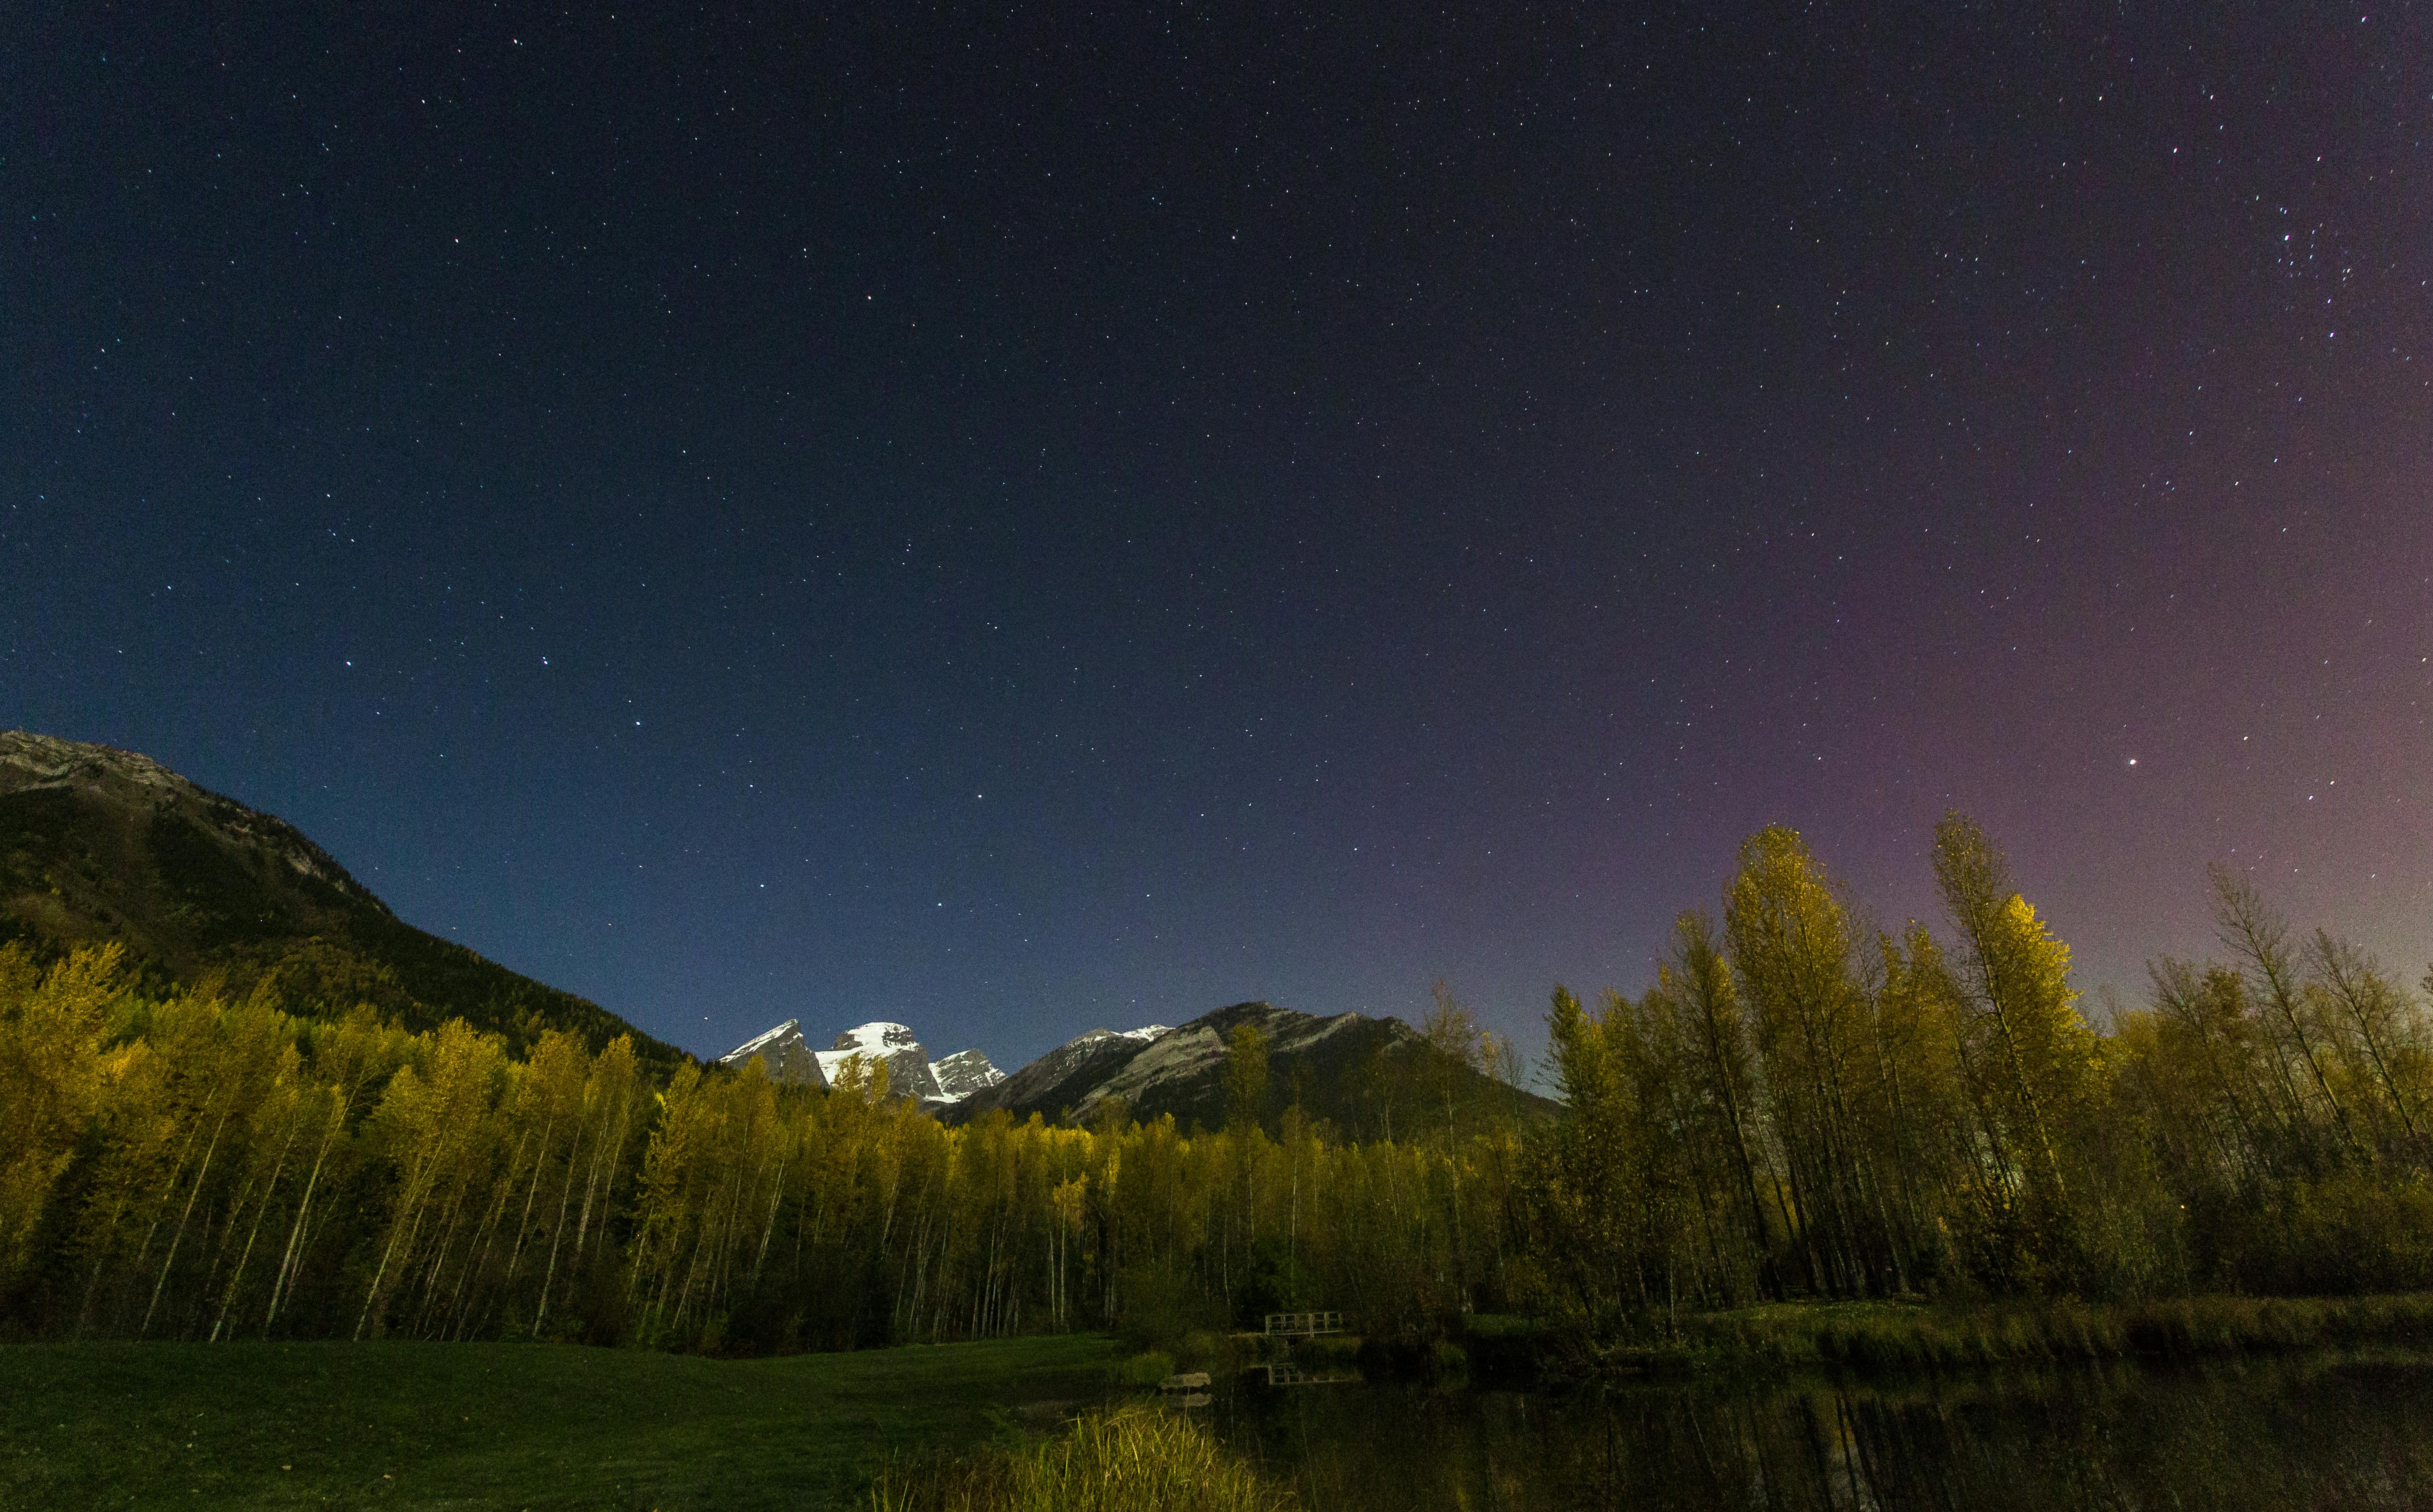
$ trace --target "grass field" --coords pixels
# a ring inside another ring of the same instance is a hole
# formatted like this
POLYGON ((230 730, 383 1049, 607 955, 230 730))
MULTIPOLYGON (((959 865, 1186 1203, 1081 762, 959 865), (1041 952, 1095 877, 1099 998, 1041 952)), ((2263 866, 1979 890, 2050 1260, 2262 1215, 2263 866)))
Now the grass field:
POLYGON ((1105 1338, 1065 1336, 743 1361, 553 1346, 466 1344, 29 1345, 0 1348, 0 1507, 802 1508, 835 1504, 895 1453, 965 1449, 1010 1426, 1052 1430, 1065 1411, 1099 1399, 1119 1348, 1105 1338))

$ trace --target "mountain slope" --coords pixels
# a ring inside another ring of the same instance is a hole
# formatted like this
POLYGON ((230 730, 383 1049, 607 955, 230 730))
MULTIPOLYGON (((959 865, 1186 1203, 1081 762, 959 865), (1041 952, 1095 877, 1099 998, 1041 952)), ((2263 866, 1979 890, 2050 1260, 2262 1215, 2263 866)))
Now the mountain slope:
POLYGON ((1263 1120, 1271 1127, 1285 1109, 1297 1104, 1347 1136, 1367 1141, 1442 1125, 1449 1096, 1455 1119, 1467 1122, 1490 1113, 1529 1123, 1555 1114, 1557 1104, 1490 1079, 1433 1046, 1400 1020, 1350 1013, 1320 1017, 1253 1001, 1220 1009, 1173 1029, 1156 1027, 1121 1033, 1092 1029, 944 1112, 944 1117, 958 1123, 1001 1109, 1019 1120, 1037 1113, 1050 1120, 1083 1124, 1106 1097, 1120 1096, 1139 1120, 1170 1114, 1185 1126, 1219 1127, 1226 1117, 1226 1050, 1234 1030, 1247 1024, 1268 1040, 1268 1062, 1263 1120))
POLYGON ((403 922, 319 847, 285 822, 209 791, 139 754, 24 732, 0 732, 0 940, 23 939, 41 954, 112 941, 123 943, 138 984, 152 993, 217 974, 231 992, 246 993, 266 978, 299 1011, 342 1011, 362 1001, 416 1028, 458 1015, 522 1048, 553 1027, 576 1033, 596 1049, 619 1033, 632 1033, 641 1059, 665 1071, 687 1059, 677 1048, 648 1037, 596 1004, 527 977, 403 922))

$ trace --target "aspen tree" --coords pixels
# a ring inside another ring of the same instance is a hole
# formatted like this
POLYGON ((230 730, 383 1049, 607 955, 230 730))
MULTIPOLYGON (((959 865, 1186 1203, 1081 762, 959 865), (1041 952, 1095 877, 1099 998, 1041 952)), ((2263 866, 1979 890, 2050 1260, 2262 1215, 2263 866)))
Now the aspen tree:
POLYGON ((1710 915, 1693 909, 1676 916, 1671 967, 1677 976, 1677 995, 1691 1026, 1696 1073, 1723 1115, 1731 1161, 1766 1294, 1779 1298, 1782 1288, 1776 1268, 1774 1242, 1757 1181, 1756 1092, 1749 1043, 1739 995, 1710 915))
POLYGON ((1608 1302, 1625 1294, 1622 1273, 1626 1256, 1615 1218, 1629 1209, 1631 1143, 1627 1089, 1623 1084, 1602 1028, 1568 989, 1557 986, 1551 998, 1549 1057, 1558 1092, 1571 1113, 1557 1134, 1548 1181, 1541 1196, 1547 1219, 1573 1241, 1572 1261, 1596 1279, 1597 1290, 1608 1302))
POLYGON ((1743 845, 1741 868, 1726 891, 1726 927, 1733 966, 1756 1012, 1758 1048, 1789 1172, 1796 1244, 1813 1286, 1842 1294, 1865 1294, 1881 1286, 1883 1235, 1868 1219, 1870 1195, 1850 1106, 1852 1073, 1863 1045, 1858 988, 1851 972, 1852 944, 1846 913, 1825 872, 1795 831, 1774 825, 1753 836, 1743 845))
POLYGON ((2156 1070, 2168 1064, 2172 1088, 2182 1081, 2195 1082, 2185 1100, 2195 1104, 2179 1116, 2207 1132, 2222 1171, 2270 1177, 2272 1152, 2266 1147, 2266 1105, 2256 1094, 2252 1045, 2247 1043, 2236 994, 2211 991, 2189 963, 2164 958, 2150 964, 2150 1002, 2156 1025, 2153 1053, 2136 1058, 2152 1096, 2170 1096, 2156 1070))
POLYGON ((309 1130, 311 1108, 309 1089, 303 1083, 301 1054, 292 1043, 282 1046, 271 1091, 264 1094, 252 1120, 264 1136, 259 1139, 253 1153, 260 1189, 252 1223, 223 1290, 221 1304, 214 1318, 209 1340, 218 1343, 226 1330, 231 1308, 241 1290, 248 1262, 298 1142, 309 1130), (271 1164, 266 1176, 260 1176, 259 1164, 266 1152, 271 1164))
POLYGON ((2405 1086, 2404 1075, 2410 1053, 2407 1007, 2399 991, 2381 976, 2377 961, 2357 947, 2318 928, 2307 949, 2310 963, 2321 976, 2323 990, 2355 1037, 2356 1045, 2372 1070, 2372 1085, 2380 1093, 2383 1105, 2400 1126, 2408 1158, 2421 1163, 2425 1159, 2424 1131, 2420 1124, 2421 1095, 2405 1086))
POLYGON ((391 1070, 403 1048, 384 1033, 369 1007, 362 1006, 322 1032, 314 1042, 313 1073, 319 1091, 305 1101, 313 1110, 319 1136, 313 1165, 299 1197, 264 1313, 263 1334, 268 1337, 304 1261, 306 1237, 315 1198, 333 1153, 338 1152, 353 1110, 366 1098, 373 1082, 391 1070))
POLYGON ((108 1006, 119 995, 122 949, 117 943, 77 951, 45 972, 38 972, 21 943, 0 947, 0 1086, 7 1094, 0 1097, 0 1284, 27 1263, 29 1243, 58 1180, 72 1161, 77 1142, 103 1105, 114 1064, 99 1048, 108 1006))
POLYGON ((1264 1110, 1268 1080, 1268 1040, 1265 1033, 1254 1025, 1244 1024, 1236 1026, 1228 1037, 1225 1079, 1227 1114, 1226 1127, 1230 1130, 1254 1129, 1260 1124, 1264 1110))
POLYGON ((2068 948, 2053 937, 2012 884, 2001 853, 1973 822, 1954 811, 1937 825, 1934 858, 1936 876, 1964 949, 1957 978, 1969 1008, 1991 1032, 1989 1083, 2012 1155, 2022 1162, 2046 1259, 2066 1262, 2082 1216, 2073 1206, 2072 1181, 2064 1164, 2065 1147, 2097 1090, 2096 1039, 2076 1010, 2077 995, 2067 983, 2068 948))
MULTIPOLYGON (((584 1088, 584 1129, 589 1135, 588 1152, 584 1161, 584 1195, 571 1245, 570 1267, 580 1273, 595 1206, 612 1203, 629 1144, 647 1098, 630 1035, 620 1035, 595 1059, 584 1088)), ((534 1333, 540 1335, 547 1320, 573 1174, 570 1162, 569 1182, 561 1198, 559 1216, 543 1277, 539 1302, 536 1308, 534 1333)))
POLYGON ((2244 958, 2256 974, 2260 997, 2271 1011, 2270 1018, 2288 1056, 2304 1064, 2337 1130, 2341 1147, 2351 1155, 2363 1159, 2367 1154, 2330 1079, 2316 1032, 2301 1012, 2302 983, 2287 938, 2287 926, 2250 883, 2225 866, 2217 864, 2209 870, 2215 896, 2215 918, 2223 942, 2244 958))
POLYGON ((355 1330, 357 1339, 380 1328, 396 1279, 413 1271, 434 1205, 451 1214, 460 1204, 492 1130, 485 1115, 503 1062, 502 1046, 497 1037, 482 1035, 460 1019, 451 1019, 428 1039, 427 1073, 409 1063, 393 1077, 373 1116, 377 1136, 399 1181, 389 1207, 388 1228, 355 1330))

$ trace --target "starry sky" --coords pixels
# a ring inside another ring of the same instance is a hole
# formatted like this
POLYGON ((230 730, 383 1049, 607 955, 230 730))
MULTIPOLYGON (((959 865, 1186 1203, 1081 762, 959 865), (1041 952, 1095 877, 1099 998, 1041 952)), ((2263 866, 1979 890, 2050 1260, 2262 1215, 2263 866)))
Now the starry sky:
POLYGON ((1640 988, 1676 909, 1713 903, 1743 836, 1770 821, 1800 827, 1878 923, 1933 915, 1931 825, 1955 805, 1988 826, 2100 994, 2139 999, 2150 956, 2211 951, 2203 867, 2228 860, 2302 924, 2332 923, 2416 977, 2433 944, 2433 26, 2408 7, 1859 4, 1744 7, 960 8, 36 4, 0 18, 0 723, 131 748, 304 828, 409 919, 710 1054, 790 1016, 819 1036, 878 1016, 1013 1065, 1089 1027, 1176 1022, 1237 999, 1417 1016, 1436 977, 1531 1047, 1550 986, 1640 988))

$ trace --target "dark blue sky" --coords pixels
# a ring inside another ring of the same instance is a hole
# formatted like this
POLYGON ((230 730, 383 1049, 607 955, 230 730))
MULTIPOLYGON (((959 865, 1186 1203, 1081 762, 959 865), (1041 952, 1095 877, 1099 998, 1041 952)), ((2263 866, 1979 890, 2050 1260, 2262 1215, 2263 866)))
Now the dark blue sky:
POLYGON ((1721 10, 1151 8, 1005 19, 893 5, 840 17, 785 8, 226 8, 20 6, 0 33, 0 723, 131 747, 303 827, 410 919, 709 1053, 791 1015, 821 1033, 877 1016, 1013 1064, 1089 1026, 1176 1021, 1236 999, 1415 1015, 1434 977, 1531 1042, 1550 985, 1639 988, 1674 911, 1711 901, 1746 831, 1797 824, 1885 923, 1931 910, 1929 828, 1953 804, 1982 819, 2082 962, 2081 986, 2140 994, 2149 955, 2206 951, 2203 865, 2229 858, 2303 922, 2335 922, 2414 974, 2433 949, 2433 34, 2407 8, 2179 8, 1828 5, 1735 18, 1721 10))

